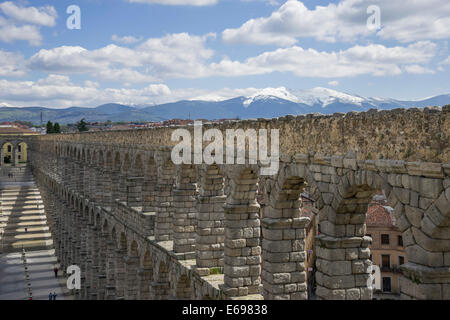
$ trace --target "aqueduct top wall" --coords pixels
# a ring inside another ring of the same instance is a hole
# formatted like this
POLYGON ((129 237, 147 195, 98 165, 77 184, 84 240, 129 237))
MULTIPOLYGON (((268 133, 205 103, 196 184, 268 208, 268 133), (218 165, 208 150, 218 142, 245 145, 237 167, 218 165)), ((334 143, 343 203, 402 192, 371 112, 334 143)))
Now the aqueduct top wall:
MULTIPOLYGON (((450 105, 442 108, 408 109, 397 109, 390 111, 378 111, 374 110, 362 113, 335 114, 330 116, 316 115, 285 116, 280 118, 236 121, 226 121, 216 124, 203 123, 204 129, 215 128, 223 130, 241 128, 266 129, 280 129, 280 150, 282 154, 308 153, 313 152, 328 155, 344 155, 349 151, 357 152, 357 159, 388 159, 448 163, 450 158, 450 105)), ((93 143, 113 143, 126 145, 163 146, 172 146, 177 143, 170 140, 174 127, 120 131, 92 132, 78 134, 47 135, 33 138, 42 141, 47 141, 93 143)), ((186 128, 192 131, 192 126, 186 128)))

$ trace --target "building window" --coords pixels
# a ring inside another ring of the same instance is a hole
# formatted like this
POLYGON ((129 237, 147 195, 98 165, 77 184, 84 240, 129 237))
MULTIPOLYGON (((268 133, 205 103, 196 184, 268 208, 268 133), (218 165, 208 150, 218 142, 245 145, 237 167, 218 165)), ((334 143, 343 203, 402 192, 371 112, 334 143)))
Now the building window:
POLYGON ((403 240, 401 235, 399 235, 398 238, 398 246, 403 246, 403 240))
POLYGON ((12 146, 8 145, 8 152, 11 152, 11 147, 12 146))
POLYGON ((21 156, 19 154, 18 156, 18 160, 21 160, 21 156))
POLYGON ((391 292, 392 288, 391 290, 391 278, 389 277, 383 277, 382 281, 383 283, 383 292, 391 292))
POLYGON ((390 255, 382 255, 382 268, 390 268, 390 255))
POLYGON ((399 256, 398 258, 399 264, 399 266, 404 264, 404 257, 403 256, 399 256))
POLYGON ((21 152, 21 145, 19 145, 18 148, 18 152, 21 152))
POLYGON ((385 245, 389 245, 390 241, 389 240, 389 235, 387 234, 382 234, 381 237, 381 244, 385 245))

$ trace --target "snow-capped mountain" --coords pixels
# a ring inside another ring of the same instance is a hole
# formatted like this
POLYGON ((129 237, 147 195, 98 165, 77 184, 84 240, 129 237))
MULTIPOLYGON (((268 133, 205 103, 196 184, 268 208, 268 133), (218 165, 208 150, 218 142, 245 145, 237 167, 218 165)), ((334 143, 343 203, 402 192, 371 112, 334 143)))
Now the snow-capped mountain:
POLYGON ((243 103, 244 106, 248 106, 253 103, 257 101, 264 100, 269 100, 281 99, 289 101, 296 103, 300 102, 298 97, 290 91, 284 87, 280 87, 278 88, 266 88, 259 91, 252 95, 247 97, 243 103))
MULTIPOLYGON (((313 113, 332 114, 336 112, 365 111, 372 109, 388 110, 398 108, 441 106, 450 104, 450 95, 442 95, 418 101, 401 101, 387 98, 371 97, 364 97, 357 95, 320 87, 306 90, 294 90, 283 87, 277 88, 266 88, 258 90, 254 89, 251 95, 232 98, 222 98, 217 95, 207 95, 191 100, 185 100, 152 106, 151 100, 147 105, 129 106, 111 103, 94 108, 83 108, 53 109, 43 108, 45 118, 54 122, 65 123, 74 123, 84 118, 88 121, 156 121, 172 119, 228 119, 237 118, 241 119, 256 118, 272 118, 287 115, 293 115, 313 113)), ((17 119, 39 123, 41 107, 15 108, 6 105, 0 107, 0 121, 12 121, 17 119)))
POLYGON ((333 103, 339 102, 343 103, 347 103, 361 106, 362 102, 364 102, 364 98, 363 98, 334 90, 320 87, 307 90, 294 90, 293 92, 296 96, 298 98, 298 102, 306 104, 310 106, 319 105, 323 108, 333 103))
POLYGON ((408 108, 412 107, 441 106, 450 103, 450 95, 445 95, 428 98, 423 100, 409 101, 401 101, 389 98, 373 97, 365 97, 353 94, 341 92, 331 89, 320 87, 303 90, 295 90, 282 87, 277 88, 265 88, 247 97, 242 97, 244 101, 243 104, 246 109, 255 104, 273 104, 274 106, 278 104, 297 104, 300 112, 317 112, 327 114, 338 112, 361 111, 366 111, 372 108, 381 109, 408 108))

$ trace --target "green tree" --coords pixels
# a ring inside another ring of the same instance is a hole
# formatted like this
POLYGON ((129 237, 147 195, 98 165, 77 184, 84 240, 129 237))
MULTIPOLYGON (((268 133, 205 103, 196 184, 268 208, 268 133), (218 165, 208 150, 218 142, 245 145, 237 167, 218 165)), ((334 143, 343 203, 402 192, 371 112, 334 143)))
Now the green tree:
POLYGON ((83 118, 77 123, 77 127, 80 133, 81 132, 88 131, 88 129, 86 125, 85 118, 83 118))
POLYGON ((53 125, 53 129, 54 133, 61 133, 61 129, 59 123, 55 122, 54 127, 53 125))
POLYGON ((46 132, 47 134, 51 134, 54 133, 54 129, 53 125, 51 121, 48 121, 46 127, 46 132))

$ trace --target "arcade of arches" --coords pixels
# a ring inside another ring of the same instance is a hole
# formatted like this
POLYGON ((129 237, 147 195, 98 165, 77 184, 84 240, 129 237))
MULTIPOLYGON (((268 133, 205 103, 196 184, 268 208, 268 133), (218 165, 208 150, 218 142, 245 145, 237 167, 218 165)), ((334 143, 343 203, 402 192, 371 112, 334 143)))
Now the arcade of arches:
POLYGON ((316 294, 318 299, 372 299, 372 291, 367 287, 371 237, 366 236, 365 214, 369 203, 377 190, 382 190, 394 212, 402 235, 408 262, 402 266, 401 299, 450 299, 450 106, 446 107, 343 114, 313 115, 205 124, 204 128, 280 129, 280 165, 277 175, 260 177, 258 165, 174 165, 171 160, 171 128, 39 136, 28 138, 29 161, 42 195, 55 243, 58 258, 64 268, 75 263, 82 269, 82 287, 76 294, 81 299, 308 299, 305 265, 305 227, 310 219, 299 215, 301 204, 300 195, 306 187, 314 205, 321 233, 316 236, 316 294), (257 198, 258 189, 262 190, 264 201, 262 213, 257 198))

